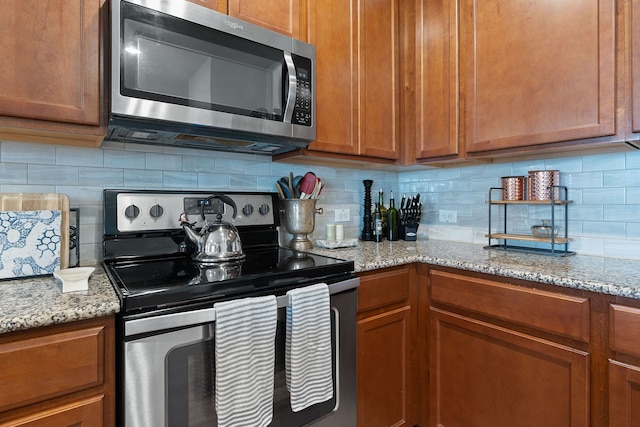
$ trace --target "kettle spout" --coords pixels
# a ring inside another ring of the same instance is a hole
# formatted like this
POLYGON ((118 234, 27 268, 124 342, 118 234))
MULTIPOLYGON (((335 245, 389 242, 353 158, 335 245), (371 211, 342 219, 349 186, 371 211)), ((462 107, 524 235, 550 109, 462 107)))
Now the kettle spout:
POLYGON ((180 223, 186 234, 190 240, 197 244, 201 242, 201 238, 200 234, 195 231, 193 227, 195 223, 190 223, 187 212, 183 212, 179 217, 180 223))

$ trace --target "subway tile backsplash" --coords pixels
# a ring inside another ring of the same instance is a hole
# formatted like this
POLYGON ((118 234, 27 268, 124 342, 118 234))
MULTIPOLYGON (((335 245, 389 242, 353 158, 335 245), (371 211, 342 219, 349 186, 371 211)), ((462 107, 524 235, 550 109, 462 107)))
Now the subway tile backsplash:
MULTIPOLYGON (((487 244, 489 209, 485 202, 489 196, 489 187, 500 187, 500 176, 525 175, 531 170, 558 169, 561 173, 561 185, 568 186, 568 198, 574 202, 568 206, 568 235, 573 239, 568 249, 583 254, 640 259, 640 151, 624 151, 624 152, 500 163, 405 172, 399 174, 399 190, 406 193, 420 192, 427 203, 419 231, 420 237, 444 240, 452 240, 487 244), (457 210, 458 220, 456 224, 440 223, 439 218, 439 209, 457 210)), ((528 233, 529 227, 549 218, 549 208, 534 206, 527 208, 509 207, 507 230, 516 233, 528 233)), ((563 233, 564 220, 559 225, 563 233)))
MULTIPOLYGON (((335 208, 349 208, 351 220, 345 224, 345 237, 359 237, 362 227, 363 179, 374 179, 372 199, 376 202, 378 189, 383 187, 388 207, 390 190, 395 191, 397 208, 402 195, 420 192, 424 204, 422 222, 419 231, 419 238, 470 242, 487 244, 488 206, 485 202, 490 188, 499 186, 501 176, 526 175, 529 170, 556 169, 561 170, 561 184, 569 187, 569 198, 575 202, 568 208, 569 236, 574 239, 568 248, 577 253, 640 259, 640 152, 636 151, 454 167, 414 169, 398 173, 270 162, 270 158, 256 155, 106 142, 101 149, 5 141, 0 141, 0 192, 60 192, 69 195, 72 207, 80 207, 81 264, 89 264, 101 261, 102 217, 102 190, 108 188, 194 190, 275 191, 274 182, 291 171, 297 176, 313 170, 326 184, 317 206, 324 209, 324 215, 316 215, 314 238, 324 238, 324 225, 335 221, 335 208), (457 211, 457 224, 441 223, 438 214, 441 209, 457 211)), ((520 207, 508 215, 509 225, 514 231, 525 232, 533 225, 548 217, 548 211, 537 207, 520 207)))

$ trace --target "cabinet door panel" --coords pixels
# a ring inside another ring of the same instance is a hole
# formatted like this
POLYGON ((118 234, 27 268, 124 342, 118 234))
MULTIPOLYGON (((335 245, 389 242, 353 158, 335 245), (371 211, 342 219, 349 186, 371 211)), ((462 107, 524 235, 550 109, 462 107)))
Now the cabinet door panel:
POLYGON ((227 0, 185 0, 197 4, 210 9, 215 10, 222 13, 227 13, 227 0))
POLYGON ((461 50, 465 59, 461 62, 465 84, 463 91, 465 139, 467 152, 483 151, 610 135, 615 133, 614 39, 615 21, 615 1, 579 0, 568 2, 533 2, 526 0, 508 1, 493 0, 485 1, 463 0, 461 12, 461 50))
POLYGON ((398 78, 399 59, 398 41, 399 33, 397 0, 368 0, 359 2, 360 48, 360 127, 360 149, 359 154, 368 156, 395 159, 399 158, 399 117, 398 110, 400 104, 398 78))
POLYGON ((609 426, 614 427, 631 427, 640 425, 640 367, 628 365, 613 361, 610 361, 609 366, 609 426))
POLYGON ((286 35, 297 39, 306 40, 304 30, 300 25, 302 18, 300 4, 300 0, 272 0, 268 1, 260 0, 228 0, 228 14, 263 27, 286 35))
POLYGON ((590 302, 589 298, 574 297, 556 293, 516 286, 486 279, 474 278, 460 274, 431 270, 432 301, 451 305, 531 327, 587 343, 590 337, 590 324, 589 320, 590 302))
POLYGON ((589 426, 589 356, 581 351, 465 317, 432 308, 430 312, 430 407, 430 425, 447 426, 532 426, 589 426))
POLYGON ((104 345, 105 336, 104 327, 97 326, 88 328, 6 343, 0 345, 0 384, 4 385, 0 390, 0 410, 9 409, 22 405, 103 384, 105 364, 104 359, 104 345))
POLYGON ((457 1, 431 0, 424 0, 418 3, 417 31, 416 108, 416 158, 421 159, 457 155, 459 151, 458 134, 458 57, 457 53, 458 41, 457 1))
POLYGON ((640 132, 640 0, 632 0, 631 5, 631 32, 632 38, 631 43, 632 55, 631 60, 632 64, 632 81, 631 85, 632 89, 632 128, 633 132, 640 132))
POLYGON ((410 371, 410 305, 402 308, 358 321, 358 425, 367 427, 386 426, 402 426, 410 423, 409 405, 413 397, 410 390, 408 375, 413 375, 410 371))
POLYGON ((96 397, 75 402, 62 406, 32 414, 26 417, 5 423, 0 421, 0 427, 30 427, 53 426, 107 426, 103 418, 104 394, 96 397))
POLYGON ((99 12, 101 0, 23 0, 3 2, 0 17, 0 52, 2 56, 2 65, 0 69, 0 115, 21 118, 36 119, 96 126, 100 124, 100 64, 99 60, 100 38, 99 12))
POLYGON ((312 150, 348 154, 357 154, 358 140, 356 119, 358 115, 356 100, 357 94, 357 10, 358 4, 357 0, 342 1, 312 0, 309 5, 309 43, 316 45, 316 118, 316 139, 308 148, 312 150))

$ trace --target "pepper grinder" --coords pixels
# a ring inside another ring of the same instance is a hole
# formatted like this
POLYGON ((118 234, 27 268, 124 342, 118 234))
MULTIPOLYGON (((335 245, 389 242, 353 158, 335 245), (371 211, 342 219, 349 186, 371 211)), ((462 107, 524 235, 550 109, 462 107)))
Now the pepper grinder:
POLYGON ((374 180, 366 179, 368 180, 362 180, 365 188, 364 201, 363 228, 361 236, 361 240, 366 241, 374 241, 373 231, 373 227, 371 209, 371 201, 372 203, 371 194, 371 188, 374 180))

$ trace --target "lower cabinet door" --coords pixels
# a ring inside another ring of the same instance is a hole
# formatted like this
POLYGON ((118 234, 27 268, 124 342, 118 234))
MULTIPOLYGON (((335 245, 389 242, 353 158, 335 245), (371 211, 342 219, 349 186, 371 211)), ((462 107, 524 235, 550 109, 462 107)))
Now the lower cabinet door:
POLYGON ((103 416, 104 411, 103 406, 104 396, 101 395, 81 400, 40 412, 18 419, 6 422, 0 421, 0 427, 28 427, 61 426, 94 426, 99 427, 104 425, 103 416))
POLYGON ((640 367, 621 363, 614 361, 609 361, 609 427, 623 427, 640 426, 640 367))
POLYGON ((364 427, 401 426, 408 426, 410 422, 410 404, 412 398, 410 390, 410 357, 410 321, 411 306, 406 306, 358 321, 358 426, 364 427))
POLYGON ((446 427, 462 426, 467 427, 492 427, 589 426, 589 354, 569 347, 439 309, 430 308, 430 425, 446 427))

